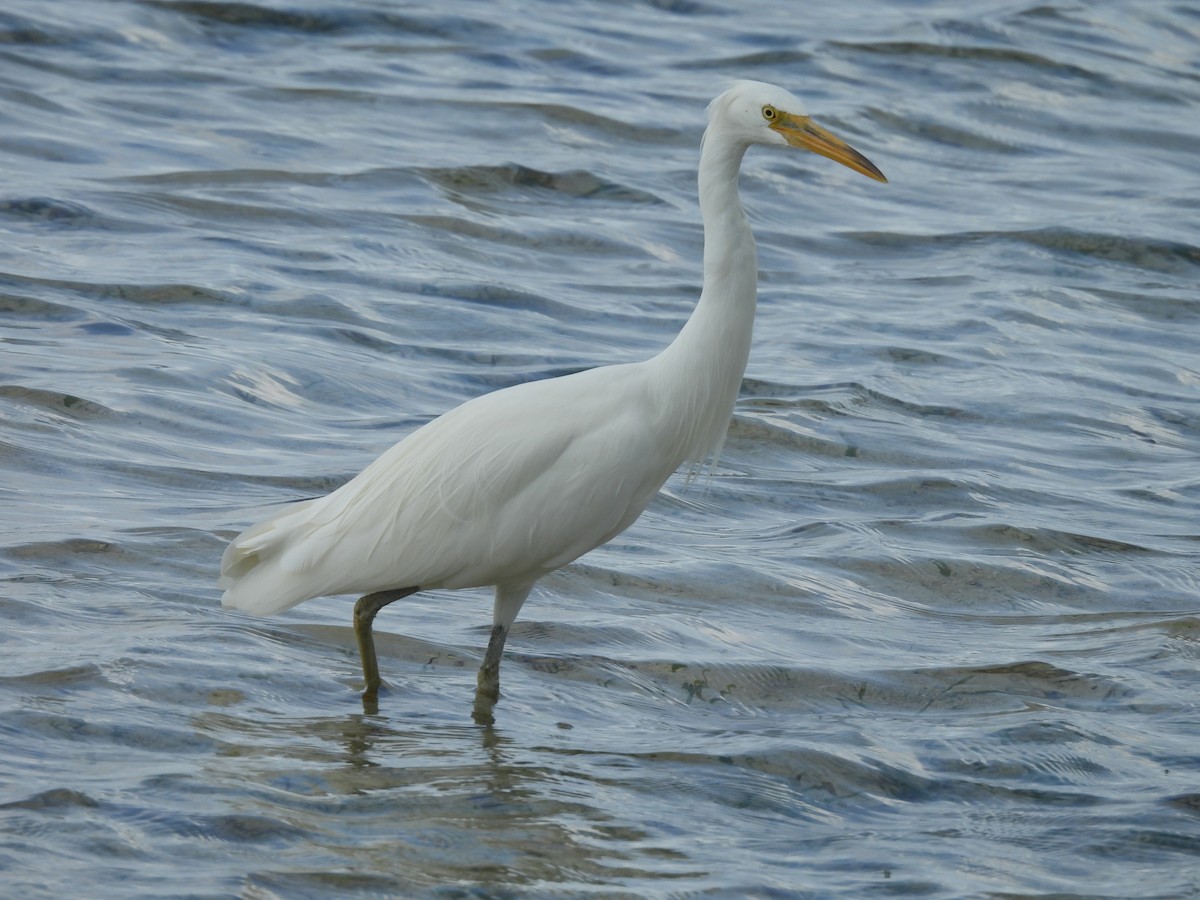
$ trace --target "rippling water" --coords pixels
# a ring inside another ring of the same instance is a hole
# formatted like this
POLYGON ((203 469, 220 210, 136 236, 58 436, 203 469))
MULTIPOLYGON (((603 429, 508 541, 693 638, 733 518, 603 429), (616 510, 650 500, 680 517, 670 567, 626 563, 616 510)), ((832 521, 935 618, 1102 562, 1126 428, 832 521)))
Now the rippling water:
POLYGON ((1200 894, 1200 292, 1200 13, 1186 3, 849 3, 814 14, 788 3, 472 2, 431 8, 395 3, 13 0, 0 13, 0 490, 7 525, 0 540, 0 878, 11 897, 630 896, 1184 896, 1200 894), (892 182, 883 187, 817 158, 752 150, 742 177, 763 269, 757 339, 723 460, 706 480, 675 480, 629 532, 541 583, 514 629, 494 728, 470 721, 473 679, 491 623, 488 592, 422 595, 382 613, 377 628, 387 693, 377 715, 363 714, 347 598, 321 599, 266 621, 221 611, 214 577, 227 539, 280 503, 330 490, 419 423, 486 389, 653 353, 674 335, 698 293, 701 240, 693 178, 705 103, 734 76, 780 82, 882 167, 892 182))

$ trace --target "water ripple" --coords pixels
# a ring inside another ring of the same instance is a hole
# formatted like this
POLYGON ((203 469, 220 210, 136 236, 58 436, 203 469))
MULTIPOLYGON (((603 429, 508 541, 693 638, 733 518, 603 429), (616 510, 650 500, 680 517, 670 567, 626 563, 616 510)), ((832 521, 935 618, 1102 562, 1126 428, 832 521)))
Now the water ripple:
POLYGON ((106 4, 13 2, 0 14, 5 188, 0 199, 0 490, 9 530, 0 542, 0 790, 6 890, 15 896, 332 895, 643 896, 1187 896, 1198 892, 1195 696, 1200 655, 1198 312, 1196 14, 1178 5, 976 4, 964 11, 879 3, 826 8, 797 32, 794 10, 760 0, 730 10, 698 2, 403 8, 377 4, 131 0, 106 4), (512 632, 496 726, 477 727, 469 707, 491 613, 486 592, 418 594, 382 613, 376 630, 387 686, 379 714, 363 714, 349 598, 318 599, 274 620, 221 611, 215 573, 227 540, 270 508, 331 490, 416 426, 478 392, 655 353, 677 332, 699 292, 703 235, 693 195, 704 103, 733 76, 784 83, 890 175, 880 187, 815 157, 751 151, 741 182, 763 273, 754 351, 721 461, 671 482, 633 529, 540 584, 512 632))

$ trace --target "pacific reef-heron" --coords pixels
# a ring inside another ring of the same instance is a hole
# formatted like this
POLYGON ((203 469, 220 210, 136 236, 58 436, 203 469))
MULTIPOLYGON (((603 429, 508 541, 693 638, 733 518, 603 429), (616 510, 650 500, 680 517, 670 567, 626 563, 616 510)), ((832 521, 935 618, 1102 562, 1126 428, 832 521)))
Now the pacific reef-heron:
POLYGON ((494 702, 499 694, 499 667, 508 632, 537 580, 618 535, 636 520, 669 476, 687 461, 700 466, 720 452, 747 362, 756 307, 757 266, 755 242, 738 194, 739 165, 751 144, 800 148, 820 154, 878 181, 887 181, 879 169, 855 149, 812 121, 799 100, 782 87, 742 80, 710 102, 698 169, 699 202, 704 228, 703 289, 692 314, 671 344, 646 361, 606 366, 504 388, 468 401, 413 431, 342 487, 323 497, 292 503, 235 538, 223 554, 220 582, 224 606, 256 614, 275 614, 308 599, 327 595, 360 594, 352 615, 365 678, 364 702, 374 703, 381 683, 371 629, 381 608, 419 590, 495 586, 492 631, 478 676, 477 702, 494 702))

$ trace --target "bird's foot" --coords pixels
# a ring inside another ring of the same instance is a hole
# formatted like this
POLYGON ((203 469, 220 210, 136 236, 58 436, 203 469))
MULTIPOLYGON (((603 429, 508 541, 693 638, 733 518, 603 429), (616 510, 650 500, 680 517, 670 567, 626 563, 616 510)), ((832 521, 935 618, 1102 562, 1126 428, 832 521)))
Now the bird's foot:
POLYGON ((361 699, 363 704, 364 713, 371 715, 377 714, 379 709, 379 703, 378 703, 380 691, 383 685, 381 680, 376 679, 374 682, 368 682, 361 695, 361 699))
POLYGON ((472 717, 476 724, 489 727, 495 724, 493 709, 499 698, 498 684, 494 692, 485 691, 482 687, 477 689, 472 713, 472 717))

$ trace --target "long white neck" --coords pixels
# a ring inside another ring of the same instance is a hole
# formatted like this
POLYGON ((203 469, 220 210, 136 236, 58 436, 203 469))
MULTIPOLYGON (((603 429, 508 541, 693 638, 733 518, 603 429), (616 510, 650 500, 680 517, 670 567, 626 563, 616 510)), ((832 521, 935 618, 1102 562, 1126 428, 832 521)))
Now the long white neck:
POLYGON ((689 459, 696 466, 710 458, 714 463, 721 448, 749 355, 756 304, 757 266, 755 243, 737 192, 738 173, 747 145, 710 126, 703 139, 699 169, 699 201, 704 227, 703 291, 695 309, 676 339, 654 361, 658 382, 656 388, 677 413, 683 437, 678 451, 679 463, 689 459))

